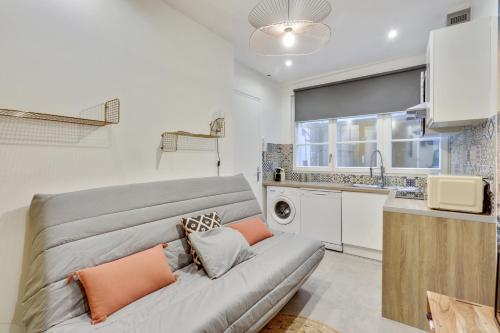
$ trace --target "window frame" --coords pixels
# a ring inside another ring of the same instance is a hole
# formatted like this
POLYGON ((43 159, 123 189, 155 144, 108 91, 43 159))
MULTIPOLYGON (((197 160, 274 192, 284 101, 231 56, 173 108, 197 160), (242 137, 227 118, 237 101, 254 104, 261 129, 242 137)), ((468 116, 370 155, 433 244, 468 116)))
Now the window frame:
POLYGON ((327 173, 332 171, 331 164, 332 166, 332 144, 331 140, 332 132, 332 121, 329 119, 325 119, 325 121, 328 121, 328 143, 327 141, 328 149, 328 166, 320 167, 322 166, 298 166, 296 158, 297 154, 297 147, 305 144, 297 144, 297 123, 302 123, 293 121, 292 123, 293 143, 293 171, 304 172, 327 173))
MULTIPOLYGON (((376 124, 377 140, 375 140, 377 144, 377 148, 382 152, 384 151, 381 148, 383 144, 383 140, 381 140, 381 133, 383 133, 383 124, 381 121, 381 115, 373 114, 375 115, 360 116, 348 117, 344 117, 332 120, 333 124, 333 130, 331 134, 332 138, 333 145, 332 152, 333 150, 332 166, 333 166, 332 170, 335 172, 342 173, 365 174, 369 173, 370 167, 341 167, 337 166, 337 143, 343 143, 341 142, 337 142, 337 119, 359 118, 363 118, 372 117, 376 118, 376 124)), ((374 142, 370 140, 365 141, 345 141, 345 143, 353 143, 357 142, 361 143, 366 142, 374 142)), ((380 164, 378 163, 378 157, 376 167, 380 164)))
MULTIPOLYGON (((426 168, 392 168, 392 130, 391 113, 385 114, 376 114, 377 120, 376 128, 377 132, 377 149, 381 151, 383 157, 386 174, 391 175, 426 175, 447 172, 448 168, 448 136, 442 134, 440 137, 440 169, 426 168)), ((296 155, 297 151, 296 136, 297 125, 292 116, 292 126, 293 156, 292 160, 293 166, 293 171, 311 173, 334 173, 369 174, 369 167, 337 167, 336 150, 337 140, 337 119, 328 119, 328 147, 329 161, 328 166, 323 167, 313 166, 306 167, 302 166, 297 166, 296 155)), ((377 164, 374 168, 380 168, 378 157, 377 164)), ((426 139, 413 140, 416 141, 422 141, 426 139)), ((359 118, 364 116, 351 117, 354 118, 359 118)), ((348 118, 347 116, 340 119, 348 118)))
MULTIPOLYGON (((407 174, 424 175, 437 174, 447 172, 448 168, 448 137, 442 133, 439 137, 440 139, 440 168, 410 168, 392 167, 392 124, 391 113, 385 115, 384 120, 384 133, 385 149, 384 160, 388 162, 385 164, 386 172, 390 174, 407 174)), ((407 141, 426 141, 429 139, 423 138, 417 138, 419 139, 395 140, 400 142, 407 141)))

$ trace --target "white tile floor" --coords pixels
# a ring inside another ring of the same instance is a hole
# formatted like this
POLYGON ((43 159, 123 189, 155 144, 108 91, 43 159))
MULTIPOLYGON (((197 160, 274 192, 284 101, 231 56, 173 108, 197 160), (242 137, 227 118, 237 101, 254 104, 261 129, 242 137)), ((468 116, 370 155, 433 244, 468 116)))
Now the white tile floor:
POLYGON ((286 313, 297 314, 326 323, 341 333, 419 333, 425 332, 381 317, 381 306, 382 264, 376 261, 338 253, 331 251, 327 251, 323 260, 313 274, 281 312, 286 313))

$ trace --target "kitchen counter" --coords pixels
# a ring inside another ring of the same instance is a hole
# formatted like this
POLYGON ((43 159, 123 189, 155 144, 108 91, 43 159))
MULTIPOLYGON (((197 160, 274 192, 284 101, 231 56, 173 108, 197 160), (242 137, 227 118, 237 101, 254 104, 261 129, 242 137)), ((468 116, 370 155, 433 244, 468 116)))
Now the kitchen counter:
POLYGON ((426 200, 404 199, 395 197, 395 192, 388 189, 367 188, 359 187, 354 187, 347 185, 328 183, 304 182, 282 181, 284 182, 267 181, 262 184, 265 186, 272 186, 298 188, 326 190, 349 192, 374 193, 377 194, 389 194, 384 206, 384 211, 420 215, 425 216, 436 217, 490 223, 496 223, 496 216, 492 215, 466 213, 438 210, 428 208, 426 200))
POLYGON ((275 186, 282 187, 301 188, 311 189, 328 190, 338 191, 353 192, 372 193, 381 194, 390 194, 390 189, 369 188, 359 187, 355 187, 348 185, 337 184, 329 183, 301 182, 285 181, 280 182, 272 181, 267 181, 262 184, 265 186, 275 186))
POLYGON ((496 216, 493 215, 477 214, 456 212, 432 209, 428 208, 426 200, 420 200, 397 198, 395 196, 395 192, 391 192, 386 201, 384 207, 384 211, 420 215, 433 217, 472 221, 490 223, 496 223, 496 216))

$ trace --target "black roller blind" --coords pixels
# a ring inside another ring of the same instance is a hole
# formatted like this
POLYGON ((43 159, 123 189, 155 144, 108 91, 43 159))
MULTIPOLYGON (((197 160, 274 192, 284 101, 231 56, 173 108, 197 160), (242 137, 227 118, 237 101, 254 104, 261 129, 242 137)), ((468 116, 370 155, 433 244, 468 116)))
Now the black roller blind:
POLYGON ((295 121, 304 121, 324 119, 403 111, 410 107, 420 103, 421 73, 426 67, 420 66, 415 68, 352 80, 332 84, 309 88, 295 90, 295 121))

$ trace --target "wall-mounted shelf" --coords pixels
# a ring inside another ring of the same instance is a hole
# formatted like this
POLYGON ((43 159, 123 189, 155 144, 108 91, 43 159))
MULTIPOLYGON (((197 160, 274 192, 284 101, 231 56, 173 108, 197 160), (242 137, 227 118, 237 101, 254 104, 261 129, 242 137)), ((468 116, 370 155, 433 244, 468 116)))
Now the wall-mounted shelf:
POLYGON ((199 134, 182 131, 178 131, 174 132, 165 132, 161 135, 173 135, 189 137, 203 138, 210 139, 215 139, 220 137, 218 136, 211 135, 205 134, 199 134))
POLYGON ((162 133, 161 138, 161 150, 165 152, 175 152, 178 150, 216 150, 216 142, 212 140, 208 141, 204 139, 217 139, 225 136, 225 122, 223 118, 219 118, 210 123, 210 134, 204 134, 192 133, 184 131, 166 132, 162 133))
POLYGON ((67 123, 95 126, 104 126, 119 123, 120 113, 120 103, 119 99, 114 99, 96 106, 91 109, 97 109, 102 115, 102 119, 94 119, 75 117, 51 114, 31 112, 7 109, 0 109, 0 116, 40 120, 67 123))

